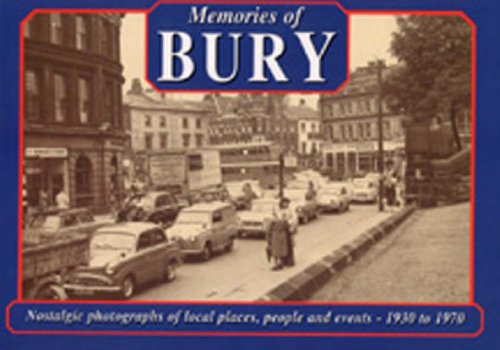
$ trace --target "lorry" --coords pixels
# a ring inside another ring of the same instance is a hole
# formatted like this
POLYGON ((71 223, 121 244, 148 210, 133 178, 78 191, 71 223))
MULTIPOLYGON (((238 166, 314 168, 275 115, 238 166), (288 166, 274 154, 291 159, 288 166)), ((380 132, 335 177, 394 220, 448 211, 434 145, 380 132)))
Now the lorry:
POLYGON ((65 299, 66 295, 62 286, 63 275, 74 269, 78 266, 86 264, 89 259, 89 234, 73 231, 55 235, 50 238, 45 238, 39 237, 37 240, 32 238, 23 240, 22 260, 22 286, 23 298, 29 300, 56 300, 65 299))
POLYGON ((219 150, 208 148, 198 148, 191 150, 170 150, 150 152, 146 154, 150 185, 156 190, 163 190, 171 192, 172 194, 181 196, 198 194, 221 186, 222 180, 219 150))

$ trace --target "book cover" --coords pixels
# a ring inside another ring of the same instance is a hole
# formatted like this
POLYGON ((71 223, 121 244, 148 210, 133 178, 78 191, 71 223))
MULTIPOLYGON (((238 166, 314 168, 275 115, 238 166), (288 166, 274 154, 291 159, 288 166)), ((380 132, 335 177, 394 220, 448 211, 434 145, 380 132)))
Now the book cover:
POLYGON ((498 345, 498 295, 496 219, 497 191, 495 92, 497 55, 498 6, 494 1, 366 0, 198 0, 0 1, 2 66, 0 130, 3 205, 0 217, 3 250, 1 303, 4 312, 0 349, 218 348, 296 348, 395 349, 410 348, 495 349, 498 345))

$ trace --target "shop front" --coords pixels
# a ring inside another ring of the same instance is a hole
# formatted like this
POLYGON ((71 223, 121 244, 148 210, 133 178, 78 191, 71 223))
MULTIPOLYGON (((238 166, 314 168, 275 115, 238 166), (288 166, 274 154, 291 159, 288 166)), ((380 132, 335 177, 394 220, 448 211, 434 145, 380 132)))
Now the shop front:
POLYGON ((69 189, 68 149, 57 147, 28 147, 25 151, 25 156, 24 167, 26 182, 27 199, 29 207, 37 207, 41 205, 41 199, 45 196, 46 205, 56 205, 56 195, 61 191, 68 193, 69 189))

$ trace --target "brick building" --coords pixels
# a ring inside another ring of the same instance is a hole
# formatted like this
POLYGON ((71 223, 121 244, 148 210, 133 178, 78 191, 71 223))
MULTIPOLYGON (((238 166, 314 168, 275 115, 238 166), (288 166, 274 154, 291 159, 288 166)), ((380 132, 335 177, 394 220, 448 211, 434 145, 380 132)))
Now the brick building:
POLYGON ((86 206, 98 212, 108 211, 112 201, 120 197, 123 189, 121 169, 124 144, 126 140, 121 114, 122 98, 121 87, 123 82, 119 44, 121 16, 113 14, 66 14, 53 12, 49 14, 37 14, 30 18, 24 28, 24 152, 24 164, 28 202, 31 207, 39 205, 39 192, 44 189, 53 205, 58 191, 63 190, 68 194, 71 206, 86 206))
MULTIPOLYGON (((354 174, 358 172, 368 172, 377 170, 378 132, 378 93, 379 89, 376 70, 374 66, 366 66, 358 69, 351 73, 350 81, 341 92, 335 95, 321 95, 319 101, 321 117, 324 129, 325 141, 323 148, 323 165, 327 173, 343 176, 354 174)), ((382 100, 382 108, 384 143, 384 148, 387 160, 390 160, 404 149, 404 134, 403 123, 404 115, 391 112, 386 102, 382 100)), ((384 67, 382 71, 382 80, 390 72, 391 67, 384 67)))

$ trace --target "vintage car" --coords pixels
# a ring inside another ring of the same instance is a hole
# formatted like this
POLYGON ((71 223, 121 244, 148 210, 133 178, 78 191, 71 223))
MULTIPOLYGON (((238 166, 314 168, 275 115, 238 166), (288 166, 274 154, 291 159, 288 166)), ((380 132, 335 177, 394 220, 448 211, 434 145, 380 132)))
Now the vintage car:
POLYGON ((62 209, 58 209, 54 208, 46 211, 33 214, 29 219, 28 224, 23 233, 24 239, 28 242, 32 240, 35 241, 52 238, 53 235, 61 235, 68 232, 75 232, 84 233, 90 235, 99 228, 106 225, 112 224, 112 220, 106 221, 96 221, 88 209, 84 208, 62 209))
POLYGON ((179 214, 173 226, 166 231, 170 238, 179 244, 182 252, 185 256, 201 256, 204 260, 208 260, 213 256, 214 252, 224 250, 229 252, 233 249, 234 241, 237 235, 238 229, 238 220, 234 206, 229 203, 223 202, 214 202, 210 203, 200 203, 184 209, 179 214))
POLYGON ((64 277, 63 289, 70 298, 92 298, 98 295, 117 295, 126 299, 131 298, 139 287, 153 281, 162 280, 168 282, 176 278, 176 269, 182 260, 181 252, 177 244, 168 240, 162 228, 155 224, 144 222, 139 223, 133 222, 126 222, 102 228, 95 233, 90 241, 90 258, 87 265, 79 267, 64 277))
POLYGON ((303 224, 313 220, 317 219, 318 215, 318 207, 316 198, 307 198, 307 190, 299 189, 291 189, 287 188, 284 192, 284 197, 290 199, 290 208, 295 211, 298 218, 298 223, 303 224))
POLYGON ((319 208, 322 212, 343 212, 349 210, 351 198, 350 199, 348 188, 347 186, 341 183, 328 183, 320 192, 317 197, 317 200, 319 208))
POLYGON ((165 228, 171 226, 177 216, 183 205, 179 203, 175 197, 169 191, 151 191, 137 197, 137 199, 128 204, 127 208, 123 211, 128 211, 121 214, 121 219, 116 221, 120 222, 125 221, 139 221, 150 222, 158 224, 165 228))
POLYGON ((377 199, 378 195, 378 190, 376 184, 371 180, 365 178, 353 179, 353 196, 352 201, 356 203, 375 203, 377 199))
POLYGON ((226 182, 224 186, 228 196, 228 200, 235 206, 237 210, 249 210, 251 207, 253 199, 258 198, 262 196, 262 191, 258 182, 254 180, 249 180, 245 181, 236 181, 226 182))
MULTIPOLYGON (((269 222, 273 218, 273 214, 279 205, 279 200, 272 198, 263 198, 261 199, 257 199, 253 201, 251 210, 243 211, 238 214, 240 219, 240 226, 238 234, 240 236, 261 236, 265 237, 270 228, 269 222)), ((289 221, 289 223, 292 233, 296 233, 298 228, 298 219, 294 211, 291 210, 292 215, 289 221)))

